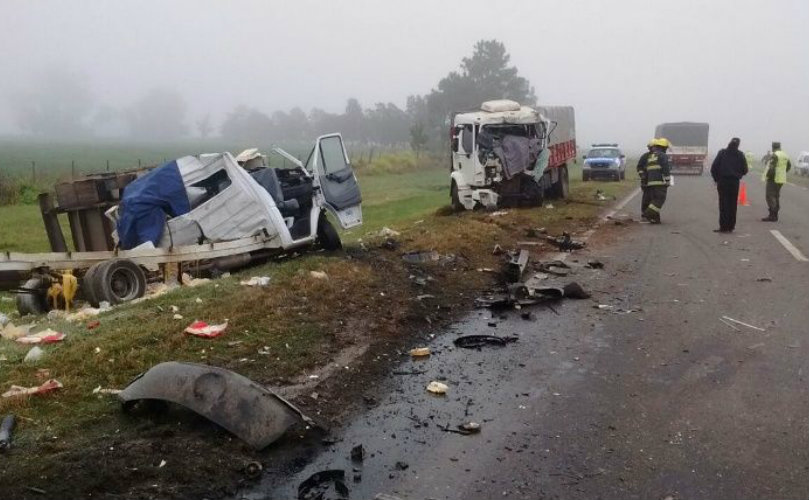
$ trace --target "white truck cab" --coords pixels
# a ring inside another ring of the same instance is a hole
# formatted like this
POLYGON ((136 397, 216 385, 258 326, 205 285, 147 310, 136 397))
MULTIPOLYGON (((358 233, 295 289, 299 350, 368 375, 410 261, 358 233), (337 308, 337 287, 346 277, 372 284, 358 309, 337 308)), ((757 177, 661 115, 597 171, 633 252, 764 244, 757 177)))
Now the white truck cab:
MULTIPOLYGON (((555 161, 566 159, 569 155, 565 147, 565 154, 555 155, 549 146, 549 139, 559 123, 548 119, 538 110, 510 100, 484 101, 479 111, 459 113, 454 116, 451 125, 451 204, 456 210, 510 206, 536 206, 542 204, 547 191, 559 185, 559 195, 566 196, 567 168, 555 170, 555 161)), ((560 127, 573 144, 570 155, 575 155, 575 140, 573 136, 572 108, 548 108, 569 110, 569 127, 560 127)))

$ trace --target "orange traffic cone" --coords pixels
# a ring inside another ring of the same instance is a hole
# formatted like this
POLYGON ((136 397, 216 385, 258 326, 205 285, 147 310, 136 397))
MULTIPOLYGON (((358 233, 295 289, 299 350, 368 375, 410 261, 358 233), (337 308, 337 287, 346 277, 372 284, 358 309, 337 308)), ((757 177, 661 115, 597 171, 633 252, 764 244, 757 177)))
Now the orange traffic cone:
POLYGON ((748 201, 746 189, 746 184, 743 180, 740 184, 739 194, 737 204, 741 206, 750 206, 748 201))

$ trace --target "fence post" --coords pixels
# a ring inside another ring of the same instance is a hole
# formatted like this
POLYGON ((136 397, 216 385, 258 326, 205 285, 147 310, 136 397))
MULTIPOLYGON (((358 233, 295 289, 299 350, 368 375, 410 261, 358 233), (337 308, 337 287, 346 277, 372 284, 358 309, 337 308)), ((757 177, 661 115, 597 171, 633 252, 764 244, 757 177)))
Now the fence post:
POLYGON ((106 171, 108 172, 110 171, 110 167, 109 160, 106 160, 106 171))
POLYGON ((75 180, 76 175, 75 164, 75 160, 71 160, 71 180, 75 180))
POLYGON ((36 182, 36 162, 34 161, 32 161, 32 184, 35 184, 36 182))
POLYGON ((138 159, 138 167, 140 170, 141 166, 141 159, 138 159))

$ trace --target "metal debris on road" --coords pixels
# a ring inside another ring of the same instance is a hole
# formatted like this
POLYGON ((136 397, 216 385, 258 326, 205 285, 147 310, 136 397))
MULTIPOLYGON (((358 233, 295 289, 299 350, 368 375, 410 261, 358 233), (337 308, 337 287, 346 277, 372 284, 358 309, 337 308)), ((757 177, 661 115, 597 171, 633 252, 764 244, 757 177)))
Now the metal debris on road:
POLYGON ((586 268, 595 269, 603 269, 604 267, 604 263, 598 260, 589 260, 585 266, 586 268))
POLYGON ((324 470, 314 474, 300 484, 298 488, 298 500, 345 500, 349 498, 349 491, 345 483, 345 470, 324 470))
POLYGON ((563 251, 570 252, 583 249, 586 245, 586 243, 581 241, 573 240, 568 232, 563 232, 562 236, 556 237, 550 236, 546 236, 546 240, 563 251))
POLYGON ((429 356, 431 352, 429 347, 421 347, 419 348, 415 348, 410 350, 409 353, 412 357, 420 357, 429 356))
POLYGON ((520 281, 521 278, 528 264, 530 254, 528 250, 522 249, 517 254, 512 254, 510 259, 506 266, 504 273, 506 280, 512 283, 520 281))
POLYGON ((743 322, 730 317, 725 315, 726 316, 722 316, 722 319, 741 325, 761 332, 765 332, 766 330, 762 328, 743 322))
POLYGON ((364 448, 362 444, 354 446, 351 450, 350 455, 351 460, 356 462, 360 462, 364 461, 365 456, 365 452, 364 448))
POLYGON ((491 335, 467 335, 456 338, 453 342, 459 348, 478 349, 487 346, 504 346, 510 343, 515 342, 519 339, 513 336, 507 337, 502 337, 491 335))
POLYGON ((583 287, 576 282, 571 282, 563 287, 564 297, 568 298, 577 299, 587 299, 591 297, 590 293, 584 290, 583 287))

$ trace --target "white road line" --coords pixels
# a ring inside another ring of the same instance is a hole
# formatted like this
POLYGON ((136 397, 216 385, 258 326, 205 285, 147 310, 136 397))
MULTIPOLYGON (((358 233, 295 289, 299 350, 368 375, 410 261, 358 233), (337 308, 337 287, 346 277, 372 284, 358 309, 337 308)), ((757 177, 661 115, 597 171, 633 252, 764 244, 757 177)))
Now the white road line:
POLYGON ((785 247, 787 251, 791 253, 794 258, 799 261, 805 262, 809 261, 806 256, 803 255, 801 251, 792 244, 780 231, 776 230, 770 230, 771 234, 785 247))
POLYGON ((617 212, 621 210, 636 196, 640 193, 641 189, 638 187, 628 195, 622 200, 612 209, 605 214, 602 218, 602 220, 606 220, 614 216, 617 212))

